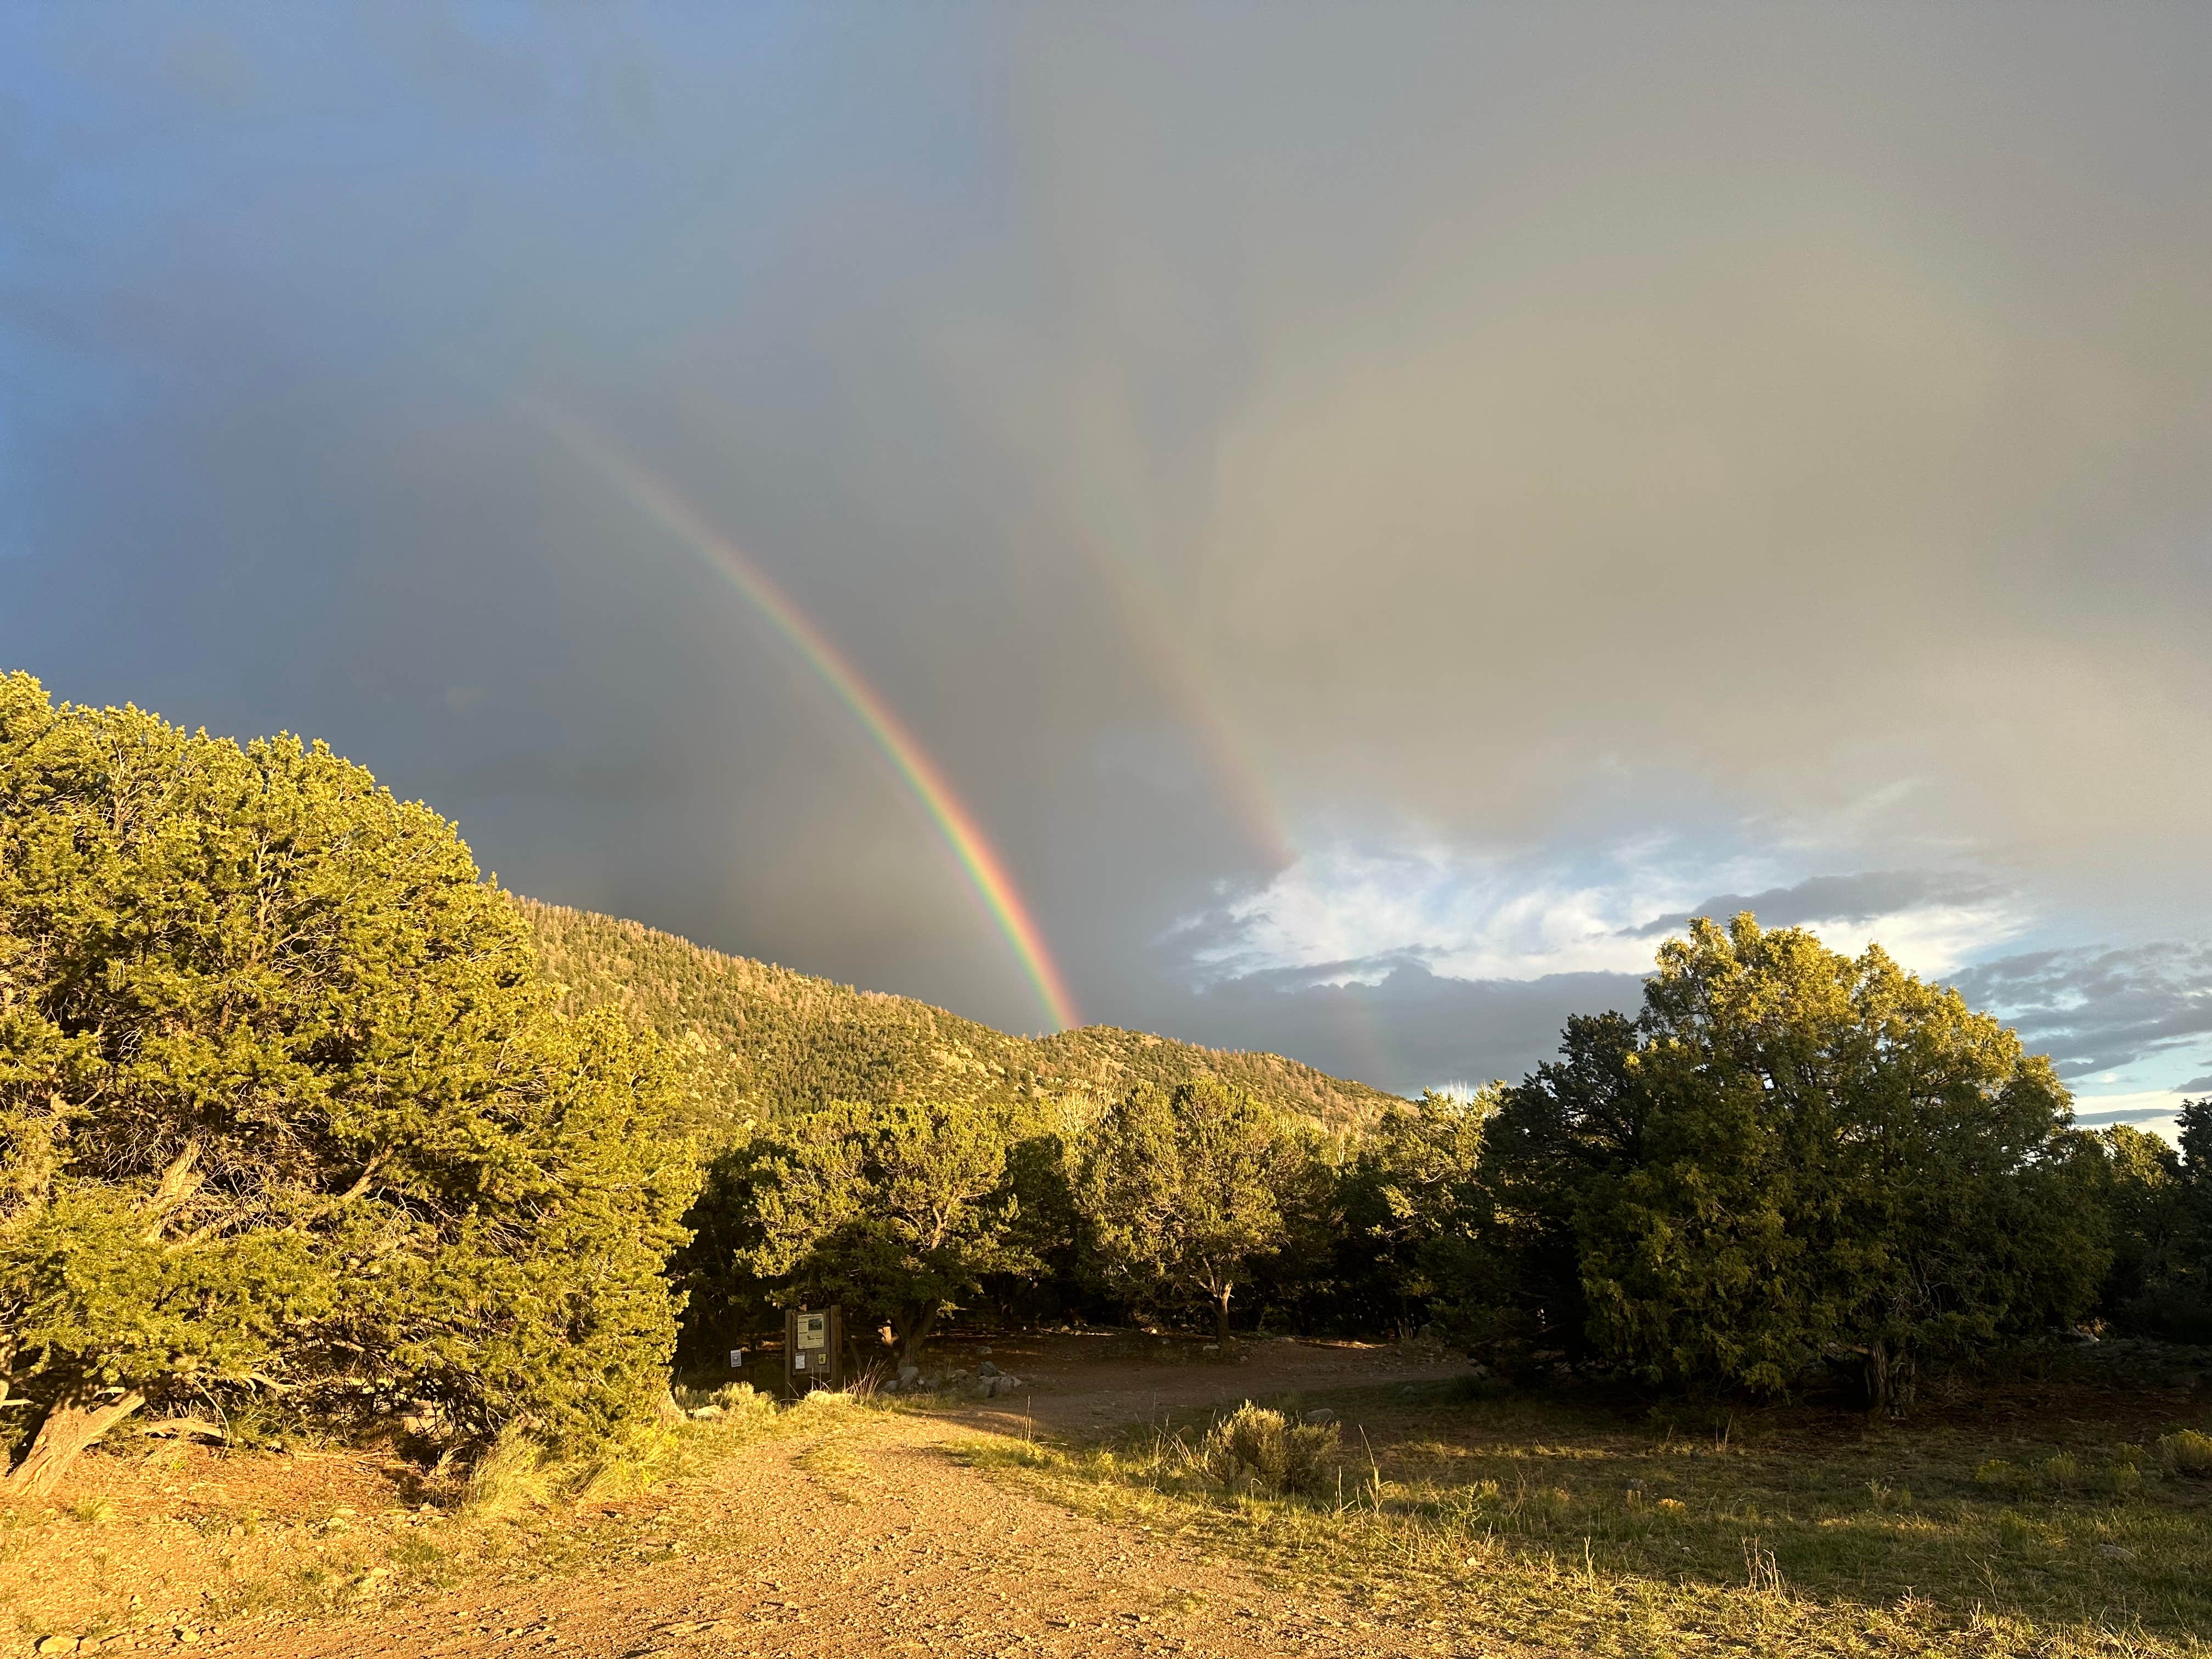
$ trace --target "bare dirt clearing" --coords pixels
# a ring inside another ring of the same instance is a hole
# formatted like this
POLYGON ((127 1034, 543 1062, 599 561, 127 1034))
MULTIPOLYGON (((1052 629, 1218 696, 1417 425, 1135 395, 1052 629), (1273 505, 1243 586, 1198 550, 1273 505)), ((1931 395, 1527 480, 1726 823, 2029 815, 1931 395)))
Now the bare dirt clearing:
POLYGON ((8 1533, 0 1587, 14 1601, 19 1652, 40 1638, 100 1633, 101 1652, 177 1649, 275 1659, 459 1659, 484 1656, 915 1653, 970 1655, 1390 1655, 1457 1652, 1438 1632, 1384 1621, 1330 1590, 1276 1583, 1205 1552, 1191 1538, 1091 1519, 996 1483, 965 1463, 959 1447, 979 1435, 1085 1429, 1246 1396, 1449 1376, 1461 1367, 1351 1345, 1263 1343, 1242 1363, 1183 1363, 1185 1344, 1106 1353, 1104 1338, 999 1341, 994 1359, 1035 1386, 1016 1400, 905 1412, 810 1410, 797 1431, 737 1450, 704 1475, 643 1498, 496 1528, 473 1554, 450 1541, 465 1523, 412 1512, 397 1468, 350 1459, 316 1464, 198 1454, 167 1482, 112 1457, 89 1460, 51 1517, 8 1533), (194 1604, 190 1573, 219 1561, 232 1589, 211 1605, 194 1604), (295 1609, 303 1590, 354 1610, 303 1619, 295 1609), (265 1513, 292 1507, 293 1521, 272 1530, 252 1513, 252 1487, 265 1513), (253 1486, 251 1469, 287 1463, 282 1482, 253 1486))

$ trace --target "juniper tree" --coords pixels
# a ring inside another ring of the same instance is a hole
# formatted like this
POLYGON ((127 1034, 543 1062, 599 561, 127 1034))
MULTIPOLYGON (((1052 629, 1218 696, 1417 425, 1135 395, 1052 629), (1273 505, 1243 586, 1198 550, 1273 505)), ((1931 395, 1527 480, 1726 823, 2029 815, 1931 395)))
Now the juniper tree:
POLYGON ((1209 1079, 1181 1085, 1171 1092, 1141 1085, 1100 1119, 1087 1139, 1076 1189, 1090 1261, 1108 1285, 1138 1304, 1198 1303, 1211 1311, 1218 1342, 1228 1344, 1232 1298, 1260 1259, 1275 1253, 1285 1242, 1279 1137, 1272 1115, 1250 1097, 1209 1079))
POLYGON ((289 737, 240 745, 179 730, 140 710, 53 707, 34 680, 0 676, 0 1396, 39 1425, 11 1482, 44 1491, 85 1443, 145 1403, 273 1389, 307 1407, 344 1393, 429 1394, 475 1426, 526 1418, 554 1438, 600 1429, 654 1389, 673 1335, 673 1305, 659 1273, 695 1181, 686 1148, 664 1133, 669 1094, 652 1054, 610 1018, 568 1023, 551 1009, 522 922, 445 821, 379 788, 366 770, 289 737))
MULTIPOLYGON (((1948 989, 1919 981, 1875 946, 1855 958, 1830 951, 1802 929, 1761 930, 1747 914, 1725 930, 1705 920, 1662 947, 1632 1046, 1617 1054, 1616 1086, 1589 1097, 1576 1139, 1556 1136, 1590 1331, 1601 1350, 1655 1380, 1778 1390, 1835 1344, 1861 1353, 1877 1404, 1908 1395, 1917 1360, 2076 1316, 2094 1293, 2106 1260, 2101 1211, 2087 1183, 2094 1145, 2069 1129, 2070 1102, 2046 1059, 2026 1054, 2016 1035, 1948 989), (1610 1127, 1592 1141, 1589 1125, 1601 1107, 1610 1127), (1595 1163, 1575 1146, 1604 1146, 1595 1163)), ((1540 1119, 1559 1103, 1559 1090, 1537 1085, 1509 1100, 1500 1127, 1540 1119)))
POLYGON ((723 1203, 738 1210, 730 1265, 769 1285, 783 1301, 833 1301, 890 1326, 902 1359, 919 1353, 943 1316, 979 1289, 986 1274, 1033 1272, 1036 1263, 1012 1237, 1018 1211, 1007 1176, 1008 1139, 1003 1115, 991 1109, 937 1103, 840 1103, 787 1119, 726 1159, 715 1185, 723 1203))

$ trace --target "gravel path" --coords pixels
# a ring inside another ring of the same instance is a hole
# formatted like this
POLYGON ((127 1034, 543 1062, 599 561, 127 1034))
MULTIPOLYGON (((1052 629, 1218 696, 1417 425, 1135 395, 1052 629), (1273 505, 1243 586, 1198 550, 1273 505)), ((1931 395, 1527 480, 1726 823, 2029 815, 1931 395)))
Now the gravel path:
POLYGON ((465 1589, 365 1620, 233 1625, 196 1650, 240 1659, 549 1659, 780 1654, 802 1659, 863 1655, 1116 1656, 1169 1654, 1249 1659, 1286 1655, 1390 1656, 1459 1653, 1427 1632, 1384 1625, 1328 1592, 1272 1587, 1240 1565, 1207 1559, 1181 1540, 1100 1522, 998 1486, 960 1461, 957 1443, 1034 1417, 1066 1423, 1090 1419, 1103 1381, 1116 1418, 1281 1386, 1327 1386, 1425 1373, 1372 1355, 1305 1347, 1252 1368, 1105 1367, 1094 1377, 1075 1364, 1045 1382, 1030 1411, 909 1415, 855 1412, 817 1439, 763 1442, 674 1494, 659 1514, 681 1552, 672 1559, 504 1589, 465 1589))

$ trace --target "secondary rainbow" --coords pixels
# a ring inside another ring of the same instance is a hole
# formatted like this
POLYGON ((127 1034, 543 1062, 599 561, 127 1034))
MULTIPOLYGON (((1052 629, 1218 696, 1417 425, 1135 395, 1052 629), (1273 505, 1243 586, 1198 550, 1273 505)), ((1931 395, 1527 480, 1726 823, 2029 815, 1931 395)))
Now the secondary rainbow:
POLYGON ((944 775, 888 704, 822 630, 732 542, 715 530, 675 489, 610 442, 568 417, 533 404, 526 412, 602 473, 639 509, 696 553, 786 639, 852 714, 927 812, 982 903, 1018 957, 1054 1030, 1070 1029, 1080 1024, 1070 992, 1003 860, 944 775))

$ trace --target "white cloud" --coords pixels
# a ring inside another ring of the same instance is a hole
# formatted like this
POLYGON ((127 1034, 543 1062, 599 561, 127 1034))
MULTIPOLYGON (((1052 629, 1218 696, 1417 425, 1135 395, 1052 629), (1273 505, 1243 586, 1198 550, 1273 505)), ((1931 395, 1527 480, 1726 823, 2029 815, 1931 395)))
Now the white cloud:
MULTIPOLYGON (((1691 860, 1681 848, 1649 842, 1571 859, 1490 854, 1431 840, 1384 845, 1340 839, 1310 848, 1265 887, 1183 923, 1201 976, 1217 981, 1267 970, 1311 969, 1314 983, 1378 983, 1396 964, 1416 959, 1436 975, 1466 980, 1525 980, 1567 972, 1637 973, 1650 969, 1656 943, 1650 918, 1723 909, 1711 898, 1717 887, 1753 889, 1781 874, 1753 855, 1691 860)), ((2027 921, 1995 884, 1972 878, 1931 879, 1892 876, 1819 878, 1755 895, 1771 921, 1810 925, 1834 948, 1854 952, 1877 939, 1908 968, 1927 975, 1944 974, 2017 933, 2027 921), (1869 910, 1862 893, 1893 893, 1885 907, 1869 910)))

